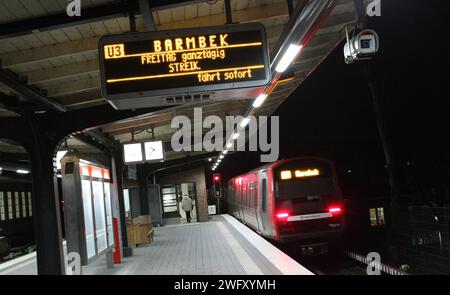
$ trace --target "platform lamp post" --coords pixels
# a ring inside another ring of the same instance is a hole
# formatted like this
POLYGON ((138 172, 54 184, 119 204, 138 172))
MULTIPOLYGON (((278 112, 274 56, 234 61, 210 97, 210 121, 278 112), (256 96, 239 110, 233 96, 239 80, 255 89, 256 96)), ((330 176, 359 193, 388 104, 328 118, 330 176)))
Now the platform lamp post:
POLYGON ((221 184, 221 177, 219 173, 214 173, 213 175, 214 195, 216 199, 217 209, 217 214, 221 214, 220 207, 221 187, 220 182, 221 184))

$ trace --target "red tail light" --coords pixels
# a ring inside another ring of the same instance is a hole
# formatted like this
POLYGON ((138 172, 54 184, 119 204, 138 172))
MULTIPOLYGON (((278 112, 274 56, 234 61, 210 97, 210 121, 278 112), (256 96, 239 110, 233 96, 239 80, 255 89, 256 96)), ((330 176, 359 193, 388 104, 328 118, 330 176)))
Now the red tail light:
POLYGON ((289 213, 287 212, 278 212, 276 215, 277 219, 281 221, 286 221, 289 216, 289 213))
POLYGON ((328 212, 332 214, 333 215, 337 215, 341 213, 342 212, 342 208, 341 207, 333 206, 334 207, 330 207, 328 210, 328 212))

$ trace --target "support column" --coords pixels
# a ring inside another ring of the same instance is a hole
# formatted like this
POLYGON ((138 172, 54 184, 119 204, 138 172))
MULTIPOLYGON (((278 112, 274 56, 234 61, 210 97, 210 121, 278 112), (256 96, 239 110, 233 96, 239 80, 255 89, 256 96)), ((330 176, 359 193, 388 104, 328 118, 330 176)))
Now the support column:
POLYGON ((224 1, 226 17, 226 22, 227 24, 231 24, 233 23, 232 18, 232 13, 231 4, 230 0, 226 0, 224 1))
POLYGON ((37 249, 37 269, 39 275, 65 275, 65 270, 62 237, 60 209, 57 181, 54 164, 54 156, 56 145, 55 141, 44 129, 40 127, 38 122, 31 120, 30 125, 33 139, 32 144, 29 148, 32 171, 32 176, 33 182, 32 187, 33 213, 36 243, 37 249))
POLYGON ((145 215, 149 214, 148 193, 147 187, 147 183, 148 169, 146 169, 145 165, 141 165, 141 167, 137 167, 137 179, 139 187, 140 197, 140 199, 141 215, 145 215))

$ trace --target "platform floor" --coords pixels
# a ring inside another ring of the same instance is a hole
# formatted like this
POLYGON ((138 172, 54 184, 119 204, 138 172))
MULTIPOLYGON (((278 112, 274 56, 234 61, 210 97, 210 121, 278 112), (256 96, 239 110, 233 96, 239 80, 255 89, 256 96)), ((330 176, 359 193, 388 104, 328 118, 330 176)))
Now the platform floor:
MULTIPOLYGON (((300 275, 308 275, 312 273, 261 237, 229 215, 213 216, 210 222, 185 224, 155 228, 154 240, 151 244, 138 247, 133 249, 133 256, 125 259, 122 264, 116 265, 111 269, 106 269, 106 257, 101 257, 83 269, 83 274, 90 275, 279 275, 283 274, 300 275)), ((10 267, 2 269, 0 264, 0 275, 36 274, 36 265, 35 258, 25 260, 19 260, 16 264, 12 263, 10 267)))

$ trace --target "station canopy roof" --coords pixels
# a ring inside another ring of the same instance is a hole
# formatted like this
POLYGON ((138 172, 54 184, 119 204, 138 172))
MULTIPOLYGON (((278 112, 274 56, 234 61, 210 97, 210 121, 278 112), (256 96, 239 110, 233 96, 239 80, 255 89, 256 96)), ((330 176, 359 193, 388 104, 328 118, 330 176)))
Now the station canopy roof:
MULTIPOLYGON (((16 77, 21 86, 31 89, 68 110, 87 108, 107 104, 100 91, 100 82, 98 58, 98 40, 103 35, 130 32, 130 12, 135 13, 136 31, 142 32, 148 29, 148 19, 143 16, 143 10, 139 0, 82 0, 82 16, 69 18, 65 15, 67 0, 5 0, 0 2, 0 47, 1 73, 16 77)), ((345 26, 354 26, 356 19, 354 0, 340 0, 307 45, 292 67, 294 75, 292 79, 279 83, 261 108, 257 110, 256 115, 270 115, 297 88, 345 37, 345 26)), ((153 138, 169 142, 172 135, 176 130, 170 128, 171 119, 176 115, 193 116, 193 107, 200 105, 203 109, 203 116, 216 115, 223 118, 227 115, 240 115, 251 98, 243 97, 237 100, 207 101, 199 101, 189 104, 169 107, 136 117, 100 126, 100 132, 120 142, 130 141, 132 132, 136 140, 153 138)), ((151 20, 156 30, 164 30, 219 25, 226 23, 226 14, 224 0, 208 1, 152 1, 148 1, 151 14, 151 20)), ((289 20, 288 0, 231 0, 232 18, 235 23, 259 22, 265 26, 271 57, 280 40, 289 20)), ((0 117, 19 116, 17 110, 35 104, 0 77, 0 117)), ((25 153, 24 150, 7 141, 0 141, 0 153, 25 153)), ((70 146, 86 152, 96 152, 93 148, 72 137, 67 141, 70 146)), ((186 156, 185 154, 170 152, 166 155, 168 160, 186 156)), ((294 7, 307 0, 293 0, 294 7)))

